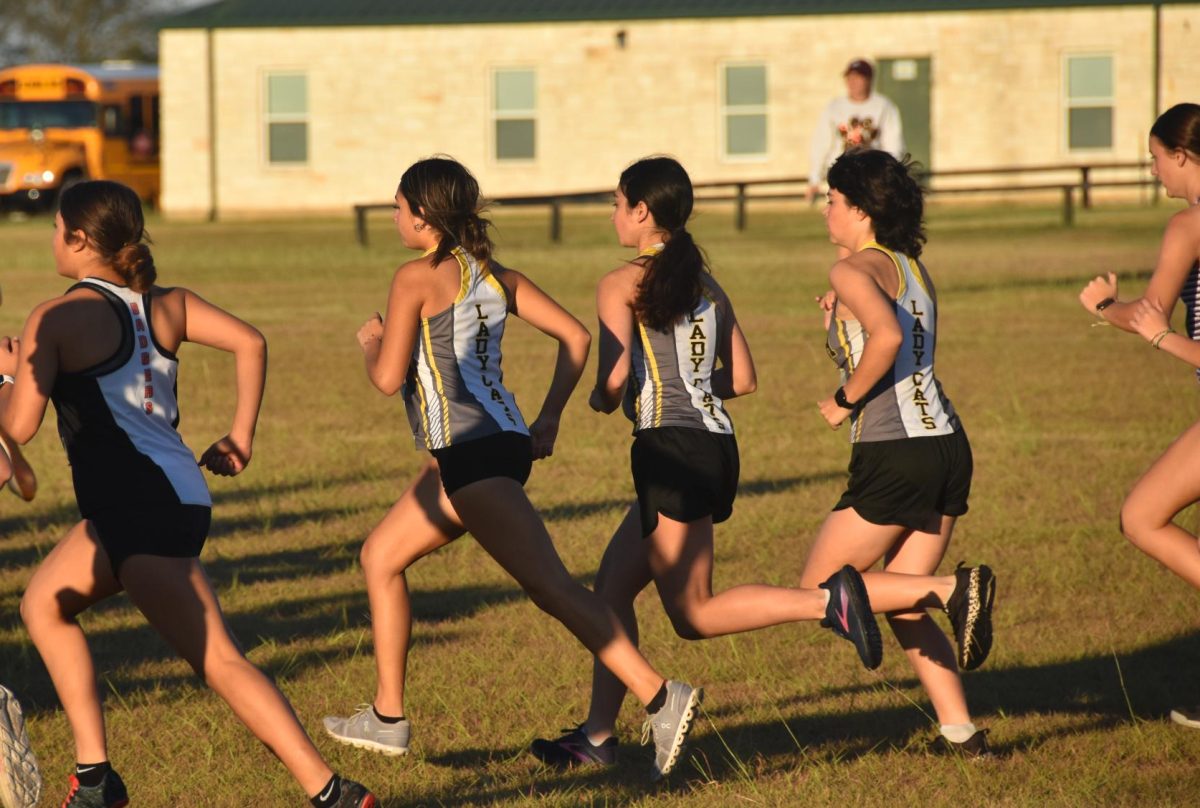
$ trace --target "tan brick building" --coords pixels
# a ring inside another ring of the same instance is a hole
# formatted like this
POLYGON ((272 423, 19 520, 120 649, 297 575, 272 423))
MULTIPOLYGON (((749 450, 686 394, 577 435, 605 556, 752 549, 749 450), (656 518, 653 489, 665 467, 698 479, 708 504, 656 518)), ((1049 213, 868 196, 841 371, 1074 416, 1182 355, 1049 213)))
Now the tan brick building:
POLYGON ((447 152, 470 166, 490 196, 595 190, 610 187, 628 161, 660 151, 679 157, 696 181, 805 176, 812 128, 824 103, 844 90, 842 72, 850 58, 864 56, 877 64, 877 86, 899 103, 910 149, 934 170, 1140 160, 1146 156, 1146 134, 1156 112, 1180 100, 1200 101, 1200 3, 1036 2, 885 2, 881 0, 446 0, 433 4, 361 0, 227 0, 170 18, 161 31, 163 210, 175 216, 347 211, 353 203, 388 200, 404 167, 420 156, 447 152))

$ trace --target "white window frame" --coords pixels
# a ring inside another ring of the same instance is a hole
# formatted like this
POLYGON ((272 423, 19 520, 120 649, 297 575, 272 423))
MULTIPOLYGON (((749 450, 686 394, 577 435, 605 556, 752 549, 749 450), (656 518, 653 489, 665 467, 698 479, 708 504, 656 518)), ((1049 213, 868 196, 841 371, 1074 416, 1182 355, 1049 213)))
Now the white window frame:
POLYGON ((723 62, 718 66, 719 108, 718 121, 720 158, 724 161, 734 163, 759 163, 769 161, 771 146, 770 85, 770 71, 768 63, 764 60, 732 60, 723 62), (762 115, 764 120, 766 142, 764 151, 760 153, 730 153, 728 139, 728 120, 731 115, 762 115), (763 71, 764 84, 767 95, 765 104, 735 105, 727 104, 728 89, 727 85, 729 68, 740 68, 742 67, 761 67, 763 71))
POLYGON ((1064 154, 1109 154, 1115 152, 1117 135, 1116 106, 1116 92, 1117 70, 1116 55, 1111 51, 1083 51, 1062 54, 1062 102, 1061 119, 1063 123, 1062 132, 1062 148, 1064 154), (1110 61, 1112 92, 1109 96, 1083 96, 1076 98, 1071 96, 1070 79, 1070 67, 1072 59, 1092 58, 1105 57, 1110 61), (1071 147, 1071 110, 1081 108, 1099 108, 1106 107, 1110 110, 1112 118, 1111 141, 1109 146, 1071 147))
POLYGON ((262 159, 265 166, 274 170, 288 170, 309 169, 312 160, 310 84, 308 71, 302 69, 280 68, 264 70, 262 74, 262 159), (270 150, 270 126, 277 123, 303 123, 305 127, 305 161, 272 161, 270 150), (301 76, 305 81, 305 113, 272 113, 270 109, 270 82, 273 77, 301 76))
POLYGON ((491 145, 489 155, 492 162, 499 165, 530 165, 537 162, 539 151, 539 123, 537 107, 539 95, 538 76, 537 68, 527 65, 494 66, 489 73, 490 118, 489 123, 490 130, 488 139, 491 145), (534 97, 534 108, 522 110, 499 110, 496 89, 499 73, 530 73, 533 79, 534 97), (497 123, 506 120, 530 120, 533 124, 533 155, 529 157, 502 157, 498 154, 499 144, 497 123))

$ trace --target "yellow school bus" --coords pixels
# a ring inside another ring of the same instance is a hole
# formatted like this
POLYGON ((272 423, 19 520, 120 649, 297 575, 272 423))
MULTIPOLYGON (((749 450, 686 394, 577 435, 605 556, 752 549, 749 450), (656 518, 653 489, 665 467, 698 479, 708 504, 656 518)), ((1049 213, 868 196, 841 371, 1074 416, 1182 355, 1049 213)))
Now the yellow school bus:
POLYGON ((53 207, 62 188, 84 179, 113 179, 133 187, 145 201, 156 202, 160 187, 159 146, 159 91, 157 66, 120 62, 107 62, 101 65, 31 64, 0 69, 0 205, 47 209, 53 207))

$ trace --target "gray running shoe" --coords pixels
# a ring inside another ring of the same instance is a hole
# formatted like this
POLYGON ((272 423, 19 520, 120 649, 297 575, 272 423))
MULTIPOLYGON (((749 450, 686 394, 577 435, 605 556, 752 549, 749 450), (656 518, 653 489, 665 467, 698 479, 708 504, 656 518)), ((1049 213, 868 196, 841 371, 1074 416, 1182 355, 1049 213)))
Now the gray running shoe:
POLYGON ((643 725, 642 744, 648 744, 653 737, 655 753, 652 781, 659 781, 672 770, 680 758, 686 738, 691 728, 696 709, 703 699, 703 690, 680 682, 666 681, 667 694, 664 706, 648 718, 643 725))
POLYGON ((30 808, 38 803, 42 783, 35 757, 29 742, 20 706, 12 692, 0 684, 0 803, 6 808, 30 808))
POLYGON ((403 719, 396 723, 384 723, 376 717, 372 704, 361 707, 358 712, 347 718, 327 716, 323 721, 327 734, 342 743, 392 756, 402 756, 408 752, 411 726, 407 719, 403 719))

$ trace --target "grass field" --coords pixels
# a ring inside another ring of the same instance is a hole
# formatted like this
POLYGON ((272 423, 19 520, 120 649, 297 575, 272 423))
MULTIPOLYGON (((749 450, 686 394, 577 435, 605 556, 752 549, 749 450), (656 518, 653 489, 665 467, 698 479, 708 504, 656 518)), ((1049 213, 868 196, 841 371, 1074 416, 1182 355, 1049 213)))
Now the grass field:
MULTIPOLYGON (((1127 293, 1142 287, 1171 207, 1094 209, 1065 231, 1052 207, 933 207, 927 261, 941 295, 939 372, 972 438, 977 468, 970 513, 961 520, 943 569, 961 559, 992 564, 998 575, 996 646, 984 669, 965 676, 969 702, 1003 759, 978 765, 925 753, 933 727, 927 702, 890 634, 879 672, 863 671, 851 646, 808 623, 700 643, 675 638, 652 592, 642 601, 642 636, 649 658, 666 673, 706 686, 706 709, 693 736, 694 755, 662 786, 649 786, 650 751, 636 747, 641 711, 631 699, 622 715, 623 762, 613 770, 563 774, 541 768, 524 751, 532 738, 576 723, 586 710, 589 659, 560 626, 540 613, 473 542, 465 539, 415 565, 409 575, 417 617, 408 698, 414 753, 396 761, 337 745, 321 733, 321 716, 370 700, 374 686, 368 612, 356 557, 362 540, 419 465, 397 399, 384 399, 367 383, 353 333, 384 301, 392 267, 408 257, 382 217, 373 221, 371 249, 355 246, 350 221, 151 225, 162 282, 192 287, 261 327, 270 342, 271 370, 254 461, 242 477, 212 480, 215 524, 203 557, 236 633, 253 661, 275 677, 335 768, 372 786, 388 805, 888 805, 1189 805, 1195 802, 1200 735, 1165 720, 1171 705, 1200 699, 1197 593, 1126 544, 1115 519, 1123 494, 1152 459, 1195 417, 1196 387, 1188 368, 1114 328, 1093 328, 1075 298, 1085 280, 1107 269, 1123 273, 1127 293)), ((717 529, 716 587, 751 581, 794 584, 815 530, 842 489, 849 450, 844 433, 829 432, 814 404, 837 386, 814 305, 833 252, 815 212, 751 210, 751 229, 736 233, 726 208, 701 212, 693 227, 736 306, 759 367, 759 392, 731 405, 742 454, 742 487, 733 519, 717 529)), ((83 617, 106 694, 111 756, 138 806, 299 806, 304 798, 285 772, 119 597, 83 617)), ((73 752, 65 717, 16 613, 19 596, 34 567, 76 517, 65 460, 51 420, 28 448, 43 487, 31 506, 5 495, 0 513, 0 679, 22 696, 47 784, 45 806, 63 798, 73 752)), ((606 541, 630 499, 627 421, 590 413, 584 392, 567 407, 556 456, 537 465, 528 487, 572 573, 590 583, 606 541)), ((568 212, 564 244, 548 244, 544 217, 504 212, 498 216, 501 259, 525 271, 591 326, 594 282, 622 258, 602 207, 568 212)), ((48 219, 0 222, 0 333, 16 333, 29 306, 66 288, 52 268, 48 219)), ((224 433, 232 413, 232 363, 214 351, 182 350, 182 434, 195 450, 224 433)), ((554 344, 521 324, 506 339, 506 378, 531 418, 552 369, 554 344)))

